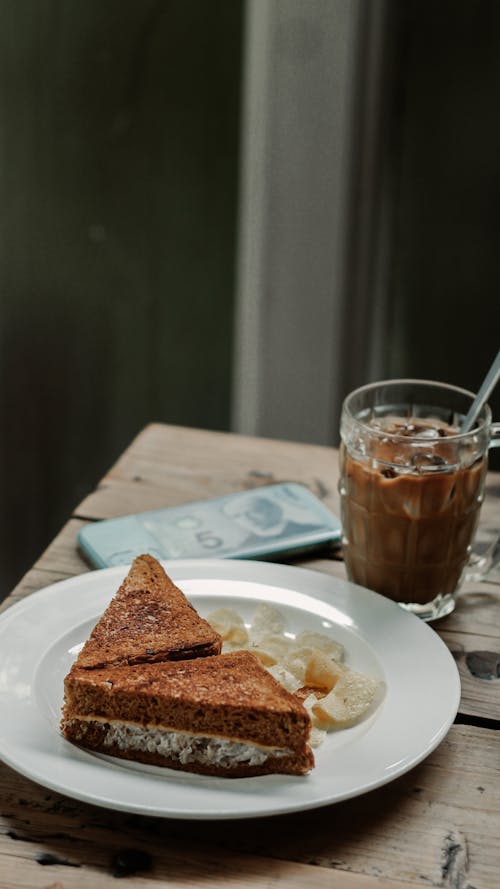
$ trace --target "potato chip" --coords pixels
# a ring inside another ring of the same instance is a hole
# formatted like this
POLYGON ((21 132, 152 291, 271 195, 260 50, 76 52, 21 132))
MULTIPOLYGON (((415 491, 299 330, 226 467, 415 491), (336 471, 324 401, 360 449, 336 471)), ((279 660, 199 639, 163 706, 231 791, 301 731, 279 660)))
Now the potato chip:
POLYGON ((344 673, 340 677, 331 692, 314 706, 313 710, 316 726, 323 729, 347 727, 357 721, 370 707, 380 686, 378 681, 366 675, 344 668, 344 673))
POLYGON ((303 705, 307 711, 311 719, 312 726, 309 741, 311 747, 316 748, 322 744, 326 736, 326 731, 320 728, 316 725, 317 721, 314 712, 314 707, 318 704, 318 699, 315 694, 309 694, 303 701, 303 705))
POLYGON ((210 613, 207 617, 208 622, 221 636, 224 642, 233 642, 242 645, 248 641, 248 634, 242 618, 234 609, 226 608, 220 608, 210 613))
POLYGON ((247 650, 251 651, 258 659, 263 666, 267 668, 276 665, 277 663, 276 659, 265 651, 264 649, 261 649, 255 644, 247 646, 247 650))
POLYGON ((254 650, 256 654, 262 653, 268 656, 270 663, 276 663, 283 661, 290 649, 291 643, 285 636, 274 634, 266 636, 253 643, 251 650, 254 650))
POLYGON ((345 671, 345 667, 330 657, 327 653, 318 649, 313 649, 309 658, 306 664, 305 677, 305 684, 314 687, 325 690, 327 693, 331 691, 345 671))
POLYGON ((303 685, 310 685, 330 690, 335 682, 342 665, 335 661, 326 653, 309 646, 303 646, 297 647, 293 644, 283 660, 284 665, 299 678, 303 681, 303 685))
POLYGON ((307 711, 311 714, 314 706, 318 703, 318 699, 317 699, 316 695, 311 693, 302 701, 303 705, 307 711))
POLYGON ((296 644, 300 647, 309 647, 318 649, 330 655, 334 659, 338 661, 342 661, 344 654, 344 648, 341 644, 324 634, 310 631, 303 631, 296 638, 296 644))
POLYGON ((280 611, 265 603, 261 603, 257 608, 253 616, 250 629, 250 638, 254 641, 258 641, 264 637, 283 634, 285 629, 285 621, 283 616, 280 611))
POLYGON ((288 691, 293 694, 298 689, 300 684, 296 677, 285 669, 282 665, 278 664, 267 667, 269 673, 288 691))
POLYGON ((306 684, 305 678, 307 666, 312 654, 312 648, 296 648, 294 644, 283 660, 284 666, 300 680, 302 685, 306 684))

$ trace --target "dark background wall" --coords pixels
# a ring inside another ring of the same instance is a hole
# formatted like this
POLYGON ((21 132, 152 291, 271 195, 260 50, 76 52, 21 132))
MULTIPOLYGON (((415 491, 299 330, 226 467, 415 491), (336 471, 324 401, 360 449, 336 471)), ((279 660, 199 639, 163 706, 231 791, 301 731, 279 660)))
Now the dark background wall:
MULTIPOLYGON (((390 282, 392 312, 390 323, 390 376, 405 375, 445 380, 476 391, 500 345, 500 4, 495 0, 441 0, 435 3, 408 0, 392 3, 390 23, 393 60, 389 73, 391 111, 388 156, 388 186, 393 207, 390 282)), ((496 416, 500 419, 500 386, 490 400, 496 416)))
POLYGON ((6 592, 54 534, 76 501, 91 487, 137 431, 151 420, 224 429, 228 427, 234 270, 242 10, 240 0, 161 0, 0 0, 0 531, 1 537, 0 592, 6 592))

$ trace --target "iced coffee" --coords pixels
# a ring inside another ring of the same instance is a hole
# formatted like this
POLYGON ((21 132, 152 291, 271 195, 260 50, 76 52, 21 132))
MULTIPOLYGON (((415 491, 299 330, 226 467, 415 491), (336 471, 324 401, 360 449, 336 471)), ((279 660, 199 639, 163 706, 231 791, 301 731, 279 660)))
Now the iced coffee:
POLYGON ((487 463, 487 445, 479 432, 466 436, 459 435, 460 414, 410 404, 379 405, 360 411, 362 418, 343 417, 340 486, 344 553, 349 579, 399 602, 411 604, 411 609, 430 618, 442 612, 443 602, 451 603, 469 558, 482 500, 487 463), (434 603, 427 615, 426 610, 430 603, 434 603))

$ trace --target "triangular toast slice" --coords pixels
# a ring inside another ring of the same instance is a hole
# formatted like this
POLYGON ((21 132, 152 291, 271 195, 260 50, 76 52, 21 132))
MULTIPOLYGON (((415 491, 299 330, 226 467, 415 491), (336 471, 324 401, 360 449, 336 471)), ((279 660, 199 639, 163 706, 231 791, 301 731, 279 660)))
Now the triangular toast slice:
POLYGON ((243 777, 273 773, 303 775, 313 767, 314 759, 308 743, 311 724, 308 713, 298 699, 286 691, 260 664, 256 656, 246 650, 228 654, 181 662, 145 663, 129 667, 109 667, 97 670, 84 670, 74 667, 65 679, 65 703, 61 728, 67 739, 89 749, 126 759, 198 773, 226 777, 243 777))
POLYGON ((113 665, 132 665, 147 662, 196 658, 219 654, 223 640, 207 621, 201 618, 182 592, 166 574, 159 562, 150 555, 144 554, 135 559, 128 574, 106 610, 94 628, 77 659, 76 666, 88 670, 113 665))

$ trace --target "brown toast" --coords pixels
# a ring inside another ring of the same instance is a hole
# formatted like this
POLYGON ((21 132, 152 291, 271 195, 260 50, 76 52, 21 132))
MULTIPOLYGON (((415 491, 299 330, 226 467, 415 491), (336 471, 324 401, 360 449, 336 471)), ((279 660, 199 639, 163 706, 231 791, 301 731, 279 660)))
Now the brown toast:
POLYGON ((261 665, 254 655, 245 650, 233 653, 193 660, 107 667, 90 671, 75 666, 65 680, 65 703, 61 727, 65 738, 86 748, 124 758, 198 773, 228 777, 240 777, 273 773, 303 775, 314 766, 313 755, 307 743, 311 725, 308 713, 299 701, 285 690, 261 665), (190 735, 189 742, 200 745, 194 755, 190 749, 188 758, 163 746, 159 749, 158 739, 173 731, 176 740, 181 732, 190 735), (208 745, 222 741, 234 741, 238 745, 212 755, 206 752, 208 745))
POLYGON ((96 669, 111 665, 131 665, 150 662, 196 658, 220 654, 222 639, 208 623, 201 618, 182 592, 167 575, 158 561, 145 553, 135 559, 128 574, 106 610, 94 628, 77 659, 76 666, 85 670, 96 669))

